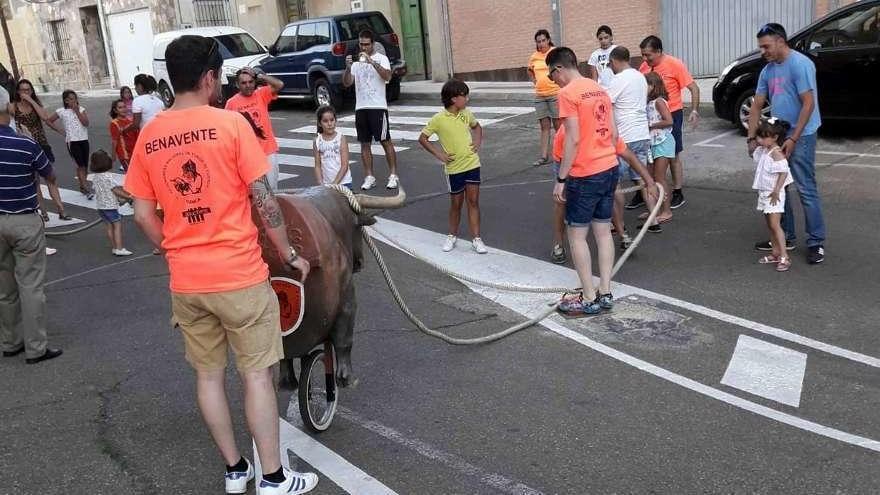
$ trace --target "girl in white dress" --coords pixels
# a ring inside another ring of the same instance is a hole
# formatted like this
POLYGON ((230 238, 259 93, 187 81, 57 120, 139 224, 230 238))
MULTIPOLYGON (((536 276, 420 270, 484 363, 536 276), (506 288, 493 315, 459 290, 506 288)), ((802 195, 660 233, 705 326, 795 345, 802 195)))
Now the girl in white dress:
MULTIPOLYGON (((323 106, 317 110, 317 126, 318 134, 313 145, 313 150, 315 161, 314 173, 318 184, 340 184, 350 189, 352 185, 352 179, 349 167, 349 152, 346 137, 336 131, 336 112, 331 106, 323 106)), ((367 143, 362 145, 368 146, 371 144, 367 143)))
POLYGON ((772 248, 772 254, 764 256, 757 261, 762 264, 775 264, 778 272, 786 271, 790 268, 791 262, 786 250, 785 236, 780 223, 786 199, 785 187, 792 183, 793 179, 790 173, 787 159, 780 148, 790 127, 789 123, 774 117, 761 120, 756 135, 758 146, 752 155, 757 165, 752 188, 758 191, 757 209, 763 213, 769 230, 772 248))

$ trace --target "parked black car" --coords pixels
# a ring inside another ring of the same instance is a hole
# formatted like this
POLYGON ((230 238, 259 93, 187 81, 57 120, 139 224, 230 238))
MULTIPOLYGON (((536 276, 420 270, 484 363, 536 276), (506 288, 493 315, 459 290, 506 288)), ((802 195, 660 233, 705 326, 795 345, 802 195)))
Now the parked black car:
POLYGON ((343 88, 342 77, 345 70, 345 56, 358 53, 358 33, 367 28, 376 34, 376 50, 383 51, 390 61, 393 75, 386 87, 388 102, 399 98, 401 77, 406 74, 406 62, 402 60, 398 36, 394 33, 390 24, 381 12, 362 12, 303 20, 287 25, 273 45, 269 47, 270 56, 260 61, 258 67, 267 73, 281 79, 286 85, 278 97, 285 98, 311 98, 316 105, 332 105, 337 108, 341 107, 343 98, 352 94, 353 88, 343 88))
MULTIPOLYGON (((880 120, 880 99, 875 91, 880 80, 880 0, 864 0, 836 10, 789 37, 789 45, 809 57, 816 66, 820 112, 824 120, 880 120)), ((767 62, 757 49, 735 60, 723 70, 712 90, 716 116, 746 129, 759 74, 767 62)), ((765 107, 763 113, 769 113, 769 107, 765 107)))

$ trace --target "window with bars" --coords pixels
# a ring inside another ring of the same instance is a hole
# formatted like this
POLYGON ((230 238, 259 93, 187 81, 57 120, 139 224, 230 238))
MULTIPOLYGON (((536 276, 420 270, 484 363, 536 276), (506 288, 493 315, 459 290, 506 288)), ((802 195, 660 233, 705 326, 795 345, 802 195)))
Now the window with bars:
POLYGON ((193 0, 195 25, 199 27, 212 26, 220 26, 232 24, 232 20, 231 9, 229 0, 193 0))
POLYGON ((51 54, 54 61, 72 60, 69 43, 70 39, 64 18, 48 21, 47 25, 51 50, 51 54))

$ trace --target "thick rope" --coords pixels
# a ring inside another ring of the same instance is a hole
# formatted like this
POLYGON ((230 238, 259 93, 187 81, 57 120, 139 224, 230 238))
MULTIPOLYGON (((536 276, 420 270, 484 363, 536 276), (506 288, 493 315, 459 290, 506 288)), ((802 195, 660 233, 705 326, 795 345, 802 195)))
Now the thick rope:
POLYGON ((45 235, 49 237, 58 237, 70 235, 78 233, 84 231, 93 227, 101 223, 103 221, 99 218, 88 223, 84 225, 73 229, 62 231, 45 231, 45 235))
MULTIPOLYGON (((453 345, 475 345, 488 343, 499 340, 519 331, 537 324, 555 312, 559 303, 555 301, 548 303, 548 308, 532 319, 486 336, 474 338, 455 338, 429 328, 411 311, 399 292, 381 253, 375 244, 372 237, 365 229, 361 229, 364 240, 376 260, 395 301, 406 316, 423 333, 453 345)), ((433 267, 442 273, 470 283, 500 290, 519 292, 544 293, 564 293, 578 292, 580 288, 570 288, 527 286, 518 284, 498 283, 479 279, 450 270, 422 256, 392 240, 389 236, 382 234, 381 230, 373 228, 393 245, 407 254, 433 267)), ((617 273, 643 238, 662 206, 662 199, 654 207, 637 235, 630 246, 619 258, 612 269, 612 277, 617 273)), ((363 210, 354 194, 346 187, 330 183, 327 187, 335 190, 346 197, 353 211, 360 214, 363 210)), ((635 186, 621 190, 624 194, 643 189, 645 186, 635 186)), ((658 185, 658 198, 663 198, 665 193, 662 186, 658 185)))

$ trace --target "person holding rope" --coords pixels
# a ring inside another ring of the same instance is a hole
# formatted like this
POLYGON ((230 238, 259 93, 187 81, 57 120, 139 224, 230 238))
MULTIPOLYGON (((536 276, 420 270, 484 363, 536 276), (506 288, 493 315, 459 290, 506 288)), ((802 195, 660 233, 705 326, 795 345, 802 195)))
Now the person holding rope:
POLYGON ((177 97, 173 105, 140 131, 124 187, 134 198, 135 221, 154 244, 164 247, 169 268, 172 314, 183 335, 187 359, 195 370, 197 401, 204 420, 224 460, 226 493, 244 493, 255 475, 253 465, 242 456, 235 439, 225 386, 228 347, 232 349, 243 385, 245 414, 262 465, 262 480, 256 489, 257 495, 300 494, 313 490, 319 480, 314 473, 296 473, 282 467, 280 457, 278 404, 271 370, 283 357, 279 302, 269 283, 269 270, 262 258, 257 229, 252 219, 252 209, 257 211, 267 237, 286 265, 306 278, 311 267, 290 245, 282 212, 267 179, 269 163, 248 122, 240 114, 209 106, 220 97, 222 59, 217 40, 186 34, 170 43, 165 52, 169 76, 177 97), (156 204, 163 206, 164 222, 156 215, 156 204))
MULTIPOLYGON (((618 184, 618 134, 615 126, 610 98, 597 82, 579 74, 575 52, 566 47, 558 47, 548 55, 549 76, 562 88, 559 94, 559 109, 565 133, 562 161, 553 194, 557 202, 566 204, 566 224, 572 258, 582 287, 581 293, 560 303, 559 311, 567 316, 592 315, 614 307, 610 286, 615 253, 610 224, 612 216, 615 190, 618 184), (597 289, 592 277, 592 261, 586 237, 591 228, 597 245, 600 283, 597 289)), ((642 176, 647 198, 652 202, 657 196, 653 179, 630 151, 623 146, 620 151, 628 164, 642 176)))

